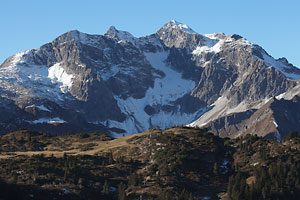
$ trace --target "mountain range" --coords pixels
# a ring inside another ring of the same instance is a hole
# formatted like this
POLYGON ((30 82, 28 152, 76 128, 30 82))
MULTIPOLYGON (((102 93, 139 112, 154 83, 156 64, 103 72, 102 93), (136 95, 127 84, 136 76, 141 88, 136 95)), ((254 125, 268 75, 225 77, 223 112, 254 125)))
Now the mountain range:
POLYGON ((182 125, 206 128, 218 136, 235 138, 249 133, 267 137, 275 137, 280 141, 287 133, 300 129, 300 100, 298 95, 300 91, 300 69, 288 62, 286 58, 275 59, 260 46, 252 43, 240 35, 226 35, 222 33, 199 34, 186 25, 171 19, 155 33, 138 39, 128 32, 119 30, 112 26, 104 35, 92 35, 76 31, 69 31, 39 48, 18 53, 6 59, 0 67, 0 131, 4 133, 22 128, 58 134, 70 132, 80 132, 105 131, 114 136, 126 135, 147 130, 151 128, 165 128, 182 125))

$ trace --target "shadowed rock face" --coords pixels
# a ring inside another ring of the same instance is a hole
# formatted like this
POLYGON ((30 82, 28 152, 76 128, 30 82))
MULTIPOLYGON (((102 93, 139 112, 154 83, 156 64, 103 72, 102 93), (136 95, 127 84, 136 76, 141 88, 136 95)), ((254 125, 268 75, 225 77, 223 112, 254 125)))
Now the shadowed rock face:
POLYGON ((260 136, 275 137, 279 140, 282 140, 284 136, 294 131, 298 131, 300 128, 299 122, 300 120, 300 110, 299 97, 297 94, 293 99, 289 100, 272 98, 263 106, 259 109, 255 110, 250 110, 243 112, 230 114, 226 116, 220 118, 214 121, 207 125, 212 132, 223 137, 235 137, 242 136, 248 134, 256 134, 260 136))
POLYGON ((26 128, 48 131, 54 133, 88 131, 107 131, 111 133, 122 133, 129 134, 141 131, 154 127, 166 128, 171 126, 191 123, 192 127, 207 125, 219 135, 235 137, 244 133, 245 120, 251 118, 259 109, 263 108, 268 98, 285 93, 289 96, 299 93, 298 84, 294 79, 300 78, 300 70, 292 65, 284 58, 276 60, 268 54, 259 46, 251 43, 241 36, 237 35, 212 34, 202 35, 197 33, 186 25, 172 20, 166 24, 154 34, 139 38, 134 37, 128 32, 118 30, 111 26, 105 35, 91 35, 75 31, 68 32, 39 48, 19 53, 7 59, 0 67, 0 92, 3 112, 8 116, 0 119, 4 132, 11 129, 26 128), (15 119, 17 120, 8 122, 4 119, 15 119))

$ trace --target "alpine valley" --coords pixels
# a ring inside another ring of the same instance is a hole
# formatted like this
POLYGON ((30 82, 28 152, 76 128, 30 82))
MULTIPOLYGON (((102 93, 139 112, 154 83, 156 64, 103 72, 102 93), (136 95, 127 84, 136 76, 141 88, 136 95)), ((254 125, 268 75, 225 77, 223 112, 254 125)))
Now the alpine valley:
POLYGON ((144 131, 150 128, 166 128, 183 125, 204 128, 219 136, 235 138, 247 134, 254 134, 265 137, 275 137, 280 141, 286 134, 300 129, 300 91, 300 69, 292 65, 284 58, 275 59, 261 47, 236 34, 228 35, 221 33, 199 34, 186 25, 172 20, 166 24, 155 33, 144 37, 136 38, 128 32, 118 30, 113 26, 103 35, 89 35, 75 30, 66 33, 39 48, 18 53, 6 59, 0 67, 0 129, 2 133, 23 129, 59 134, 74 132, 106 132, 113 136, 126 135, 144 131))

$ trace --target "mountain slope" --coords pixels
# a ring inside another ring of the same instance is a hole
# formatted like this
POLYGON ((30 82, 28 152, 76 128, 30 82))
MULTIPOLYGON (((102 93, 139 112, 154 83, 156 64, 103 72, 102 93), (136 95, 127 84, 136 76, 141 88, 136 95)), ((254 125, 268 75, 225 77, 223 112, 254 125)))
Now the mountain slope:
POLYGON ((172 20, 166 24, 154 34, 148 36, 137 38, 125 31, 121 31, 112 26, 104 35, 91 35, 75 31, 68 32, 39 48, 19 53, 7 59, 0 67, 0 79, 1 101, 11 103, 2 108, 8 115, 2 120, 0 125, 3 132, 20 128, 28 128, 52 132, 85 131, 107 131, 113 134, 129 134, 155 127, 164 128, 170 127, 175 125, 188 124, 192 126, 202 126, 233 113, 238 113, 261 108, 269 98, 282 94, 293 96, 299 91, 299 83, 295 80, 300 77, 300 70, 292 65, 284 58, 277 60, 273 58, 261 47, 251 43, 239 35, 211 34, 202 35, 197 33, 185 24, 172 20))
POLYGON ((299 100, 299 96, 295 96, 293 99, 289 100, 273 98, 269 99, 265 105, 258 109, 248 110, 244 112, 234 113, 227 115, 209 123, 206 126, 214 133, 223 137, 234 137, 243 136, 247 134, 256 134, 259 136, 266 136, 266 135, 270 138, 276 137, 278 141, 282 141, 284 136, 294 131, 300 130, 299 122, 300 120, 299 100))
POLYGON ((297 175, 300 169, 300 137, 294 134, 289 135, 284 142, 280 142, 249 135, 237 139, 221 138, 210 133, 203 129, 184 127, 177 127, 164 130, 153 129, 140 133, 117 138, 113 138, 105 134, 70 134, 63 136, 55 136, 29 131, 17 131, 0 136, 0 183, 2 191, 0 195, 1 199, 37 199, 42 200, 59 199, 90 200, 105 199, 116 200, 121 191, 119 185, 124 184, 123 190, 127 200, 135 200, 141 198, 146 200, 157 199, 161 200, 170 199, 178 200, 187 199, 217 199, 253 199, 254 195, 258 199, 298 199, 300 192, 299 183, 300 179, 297 175))

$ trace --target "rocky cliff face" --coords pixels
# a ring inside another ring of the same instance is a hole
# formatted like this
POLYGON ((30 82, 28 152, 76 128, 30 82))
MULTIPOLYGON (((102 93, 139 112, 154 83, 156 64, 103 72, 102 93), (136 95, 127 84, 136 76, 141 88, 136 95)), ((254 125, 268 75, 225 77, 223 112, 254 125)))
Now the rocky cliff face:
POLYGON ((222 137, 232 137, 232 138, 246 135, 247 134, 256 134, 260 136, 265 136, 271 138, 276 137, 278 141, 283 140, 283 136, 288 134, 294 131, 299 131, 300 129, 299 123, 300 119, 299 100, 299 96, 295 95, 291 100, 281 99, 278 97, 274 97, 270 99, 261 107, 257 109, 248 110, 244 112, 234 113, 227 115, 211 122, 206 125, 211 131, 222 137))
MULTIPOLYGON (((103 35, 91 35, 75 31, 68 32, 39 48, 19 53, 7 59, 0 67, 0 90, 2 110, 7 116, 0 119, 0 124, 3 131, 21 128, 28 128, 52 132, 81 131, 107 131, 113 134, 129 134, 155 127, 164 128, 176 125, 187 124, 194 126, 211 126, 214 131, 217 127, 223 130, 215 132, 223 136, 228 135, 236 136, 240 134, 220 126, 222 120, 226 120, 236 124, 252 116, 254 112, 264 107, 267 99, 279 95, 292 97, 298 92, 300 87, 296 79, 300 78, 300 70, 292 65, 284 58, 277 60, 273 58, 259 46, 251 43, 239 35, 211 34, 202 35, 197 33, 188 26, 172 20, 166 24, 154 34, 139 38, 134 37, 128 32, 118 30, 113 26, 103 35)), ((236 125, 237 132, 242 129, 236 125)))

